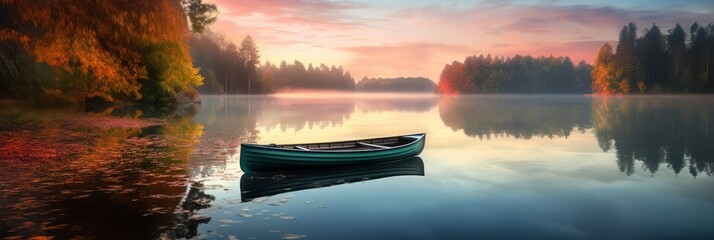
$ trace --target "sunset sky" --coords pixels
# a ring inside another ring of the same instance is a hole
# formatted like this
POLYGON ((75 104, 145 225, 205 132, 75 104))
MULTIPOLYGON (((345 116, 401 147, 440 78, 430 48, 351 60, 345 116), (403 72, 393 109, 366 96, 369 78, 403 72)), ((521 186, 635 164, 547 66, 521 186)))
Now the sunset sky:
POLYGON ((606 41, 615 42, 622 26, 629 22, 637 22, 639 35, 654 22, 665 32, 679 22, 688 31, 693 22, 714 23, 714 0, 667 1, 663 0, 637 1, 610 0, 572 1, 510 1, 488 0, 481 1, 429 0, 395 1, 259 0, 252 1, 207 0, 218 5, 220 14, 218 20, 212 27, 212 31, 224 33, 227 38, 237 43, 248 34, 254 38, 260 49, 263 63, 269 61, 277 65, 283 60, 317 64, 342 65, 357 81, 364 76, 377 77, 424 76, 436 81, 444 65, 455 60, 462 61, 468 55, 490 54, 500 56, 512 56, 516 54, 570 56, 576 64, 581 59, 592 63, 599 48, 606 41))

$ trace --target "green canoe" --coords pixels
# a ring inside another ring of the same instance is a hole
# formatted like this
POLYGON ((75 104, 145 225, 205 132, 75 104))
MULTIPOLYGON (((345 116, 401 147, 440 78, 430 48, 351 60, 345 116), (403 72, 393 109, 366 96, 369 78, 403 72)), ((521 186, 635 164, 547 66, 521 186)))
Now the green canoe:
POLYGON ((247 173, 308 168, 329 167, 374 163, 398 160, 418 155, 423 150, 425 143, 425 133, 367 139, 332 142, 276 145, 276 144, 261 145, 255 144, 241 144, 240 164, 243 171, 247 173))
POLYGON ((241 198, 242 202, 246 202, 251 201, 256 198, 275 195, 283 193, 338 185, 347 183, 360 182, 383 178, 398 176, 424 176, 424 168, 423 161, 418 156, 405 159, 388 162, 345 167, 295 170, 265 172, 247 173, 243 175, 240 180, 241 198))

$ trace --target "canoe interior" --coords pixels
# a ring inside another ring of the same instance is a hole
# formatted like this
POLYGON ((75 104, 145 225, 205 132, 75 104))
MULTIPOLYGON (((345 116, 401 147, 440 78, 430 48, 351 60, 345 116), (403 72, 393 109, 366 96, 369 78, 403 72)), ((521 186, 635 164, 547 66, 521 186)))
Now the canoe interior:
POLYGON ((418 137, 404 136, 398 136, 394 137, 390 137, 369 139, 343 141, 333 142, 315 143, 293 144, 285 144, 279 145, 271 144, 267 146, 285 149, 308 150, 365 150, 374 149, 380 147, 370 146, 371 145, 375 145, 389 148, 401 146, 415 141, 419 139, 418 137))
POLYGON ((319 168, 366 164, 399 160, 419 155, 424 148, 426 135, 422 133, 388 137, 320 143, 292 144, 283 144, 279 145, 273 144, 261 145, 242 143, 240 151, 240 165, 242 170, 247 173, 256 172, 263 172, 281 170, 319 168))

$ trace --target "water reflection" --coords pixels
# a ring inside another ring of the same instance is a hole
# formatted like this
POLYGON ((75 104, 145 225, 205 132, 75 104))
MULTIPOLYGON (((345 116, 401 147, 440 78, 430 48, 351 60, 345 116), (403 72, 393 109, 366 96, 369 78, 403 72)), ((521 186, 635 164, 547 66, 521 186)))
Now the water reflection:
POLYGON ((436 96, 422 95, 400 95, 396 97, 385 95, 353 95, 349 95, 329 98, 317 96, 288 96, 266 97, 252 97, 253 101, 259 103, 258 119, 260 123, 268 132, 279 128, 282 133, 290 129, 297 132, 307 129, 342 126, 358 109, 363 113, 396 111, 403 112, 426 112, 436 106, 436 96))
MULTIPOLYGON (((0 147, 38 142, 42 139, 61 139, 61 145, 77 151, 65 151, 46 161, 27 162, 0 160, 0 237, 53 236, 60 239, 85 237, 134 239, 177 238, 256 238, 305 237, 324 239, 407 239, 468 236, 493 238, 504 232, 539 238, 650 238, 660 236, 712 236, 705 217, 712 214, 711 177, 714 167, 714 143, 710 120, 714 115, 714 98, 706 96, 676 97, 671 96, 603 98, 584 96, 479 96, 439 97, 429 96, 337 96, 327 97, 265 96, 205 96, 198 115, 178 113, 154 113, 149 109, 115 109, 98 113, 134 118, 152 116, 166 119, 166 125, 143 128, 70 128, 55 121, 55 115, 39 117, 36 130, 1 128, 2 136, 17 136, 14 143, 0 137, 0 147), (239 166, 239 147, 242 142, 278 143, 311 142, 400 134, 425 131, 430 137, 421 158, 373 167, 365 166, 319 173, 306 171, 264 175, 243 174, 239 166), (426 177, 390 177, 423 174, 425 165, 430 169, 426 177), (324 187, 351 182, 361 183, 324 187), (630 229, 653 229, 649 231, 634 231, 630 229)), ((53 153, 46 149, 31 156, 53 153)))
POLYGON ((590 126, 590 98, 579 96, 561 96, 497 95, 445 97, 439 101, 439 114, 445 125, 455 130, 463 130, 466 135, 471 137, 488 138, 495 136, 511 136, 517 138, 529 139, 533 137, 568 137, 574 129, 582 132, 590 126))
POLYGON ((427 112, 436 106, 438 97, 437 95, 401 95, 396 97, 368 97, 358 98, 356 102, 358 107, 365 113, 374 112, 392 111, 415 112, 427 112))
POLYGON ((193 120, 203 126, 203 133, 194 153, 195 157, 191 164, 196 164, 191 167, 192 171, 205 171, 203 172, 193 172, 192 176, 202 175, 207 177, 212 171, 213 167, 217 167, 221 168, 225 163, 226 159, 236 154, 241 142, 252 142, 259 141, 259 132, 257 129, 257 119, 265 105, 265 100, 251 100, 247 97, 232 97, 208 96, 203 99, 200 113, 193 120))
POLYGON ((424 165, 420 157, 414 157, 408 159, 379 164, 372 164, 349 167, 345 167, 329 169, 272 172, 262 173, 247 173, 242 176, 240 181, 241 193, 241 200, 244 202, 251 201, 256 198, 264 197, 289 192, 330 186, 348 183, 365 181, 389 177, 411 175, 420 176, 424 176, 424 165))
POLYGON ((333 99, 319 98, 291 98, 280 97, 276 98, 258 98, 264 105, 259 116, 261 125, 265 127, 268 132, 278 128, 283 132, 289 129, 294 129, 294 131, 300 131, 305 128, 309 129, 316 128, 324 128, 328 126, 341 126, 345 120, 349 119, 351 115, 355 110, 355 99, 351 98, 337 98, 333 99))
MULTIPOLYGON (((186 189, 186 162, 201 133, 202 126, 184 118, 167 119, 167 124, 146 128, 86 128, 75 126, 44 124, 40 129, 28 130, 48 141, 67 141, 60 146, 75 149, 75 155, 66 155, 55 161, 42 162, 5 161, 0 169, 0 192, 0 236, 7 237, 53 236, 60 238, 71 238, 94 237, 98 238, 141 239, 156 238, 163 231, 173 226, 174 210, 184 196, 186 189)), ((55 115, 37 117, 58 119, 55 115)))
POLYGON ((195 237, 198 235, 198 228, 200 224, 205 224, 211 221, 211 217, 205 216, 198 214, 198 211, 211 207, 211 202, 215 200, 215 196, 205 193, 205 185, 200 182, 192 182, 186 195, 179 205, 179 208, 175 212, 174 226, 171 228, 173 229, 163 236, 169 236, 172 238, 183 238, 187 239, 195 237))
POLYGON ((642 163, 643 169, 654 175, 663 165, 678 175, 684 168, 695 177, 703 173, 711 177, 714 164, 714 147, 713 130, 709 126, 709 120, 714 114, 714 99, 707 96, 692 96, 688 97, 668 96, 595 97, 581 96, 464 96, 460 97, 445 97, 439 101, 440 116, 445 125, 455 130, 462 130, 468 137, 489 138, 496 136, 505 136, 528 139, 534 137, 569 137, 574 130, 583 133, 591 127, 602 151, 615 151, 617 167, 625 174, 632 175, 636 170, 638 161, 642 163))
POLYGON ((711 177, 714 167, 714 130, 710 126, 710 119, 714 119, 714 99, 707 97, 685 97, 674 96, 670 97, 638 97, 616 98, 594 98, 592 105, 593 111, 592 120, 599 145, 605 152, 613 148, 616 153, 618 168, 629 176, 636 171, 636 162, 640 161, 645 171, 655 174, 663 164, 677 174, 687 167, 689 173, 695 177, 703 173, 711 177))

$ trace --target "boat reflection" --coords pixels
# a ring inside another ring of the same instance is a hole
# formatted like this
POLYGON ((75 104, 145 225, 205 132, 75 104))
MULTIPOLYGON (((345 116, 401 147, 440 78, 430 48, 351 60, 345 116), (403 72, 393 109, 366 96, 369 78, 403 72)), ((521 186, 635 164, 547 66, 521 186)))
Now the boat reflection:
POLYGON ((424 176, 424 165, 421 157, 413 157, 407 159, 390 162, 355 166, 339 168, 328 168, 292 171, 284 171, 253 173, 247 173, 242 176, 240 181, 242 202, 246 202, 251 201, 256 198, 275 195, 283 193, 315 188, 319 188, 348 183, 377 179, 396 176, 424 176))

